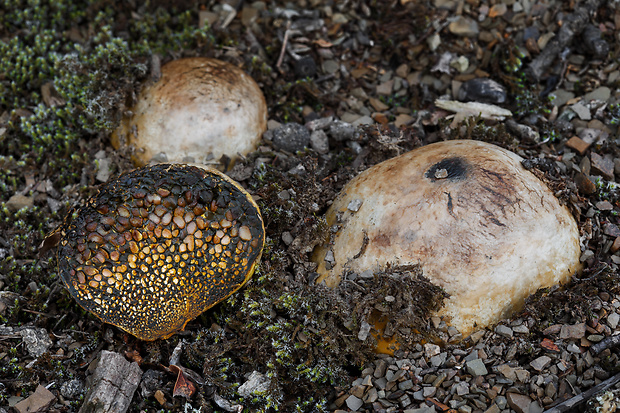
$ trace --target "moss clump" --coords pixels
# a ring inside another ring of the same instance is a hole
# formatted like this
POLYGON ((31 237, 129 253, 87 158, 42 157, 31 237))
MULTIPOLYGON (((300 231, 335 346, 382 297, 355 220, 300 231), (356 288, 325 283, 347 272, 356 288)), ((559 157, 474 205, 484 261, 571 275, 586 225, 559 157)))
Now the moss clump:
MULTIPOLYGON (((232 296, 216 315, 219 325, 226 325, 226 330, 199 334, 187 349, 188 363, 196 368, 200 368, 208 384, 216 387, 218 392, 231 400, 236 400, 255 411, 327 411, 327 402, 334 386, 345 385, 348 374, 341 366, 360 367, 372 351, 369 347, 363 348, 343 325, 341 317, 346 313, 345 303, 330 291, 321 289, 317 290, 309 286, 293 286, 277 265, 273 266, 264 262, 262 274, 257 274, 242 294, 232 296), (241 399, 238 390, 252 371, 257 371, 264 375, 268 385, 249 398, 241 399), (244 347, 243 356, 233 350, 244 347), (292 288, 282 289, 283 283, 289 284, 292 288)), ((265 251, 265 260, 271 262, 271 256, 275 251, 265 251)))
MULTIPOLYGON (((504 124, 492 124, 478 116, 476 117, 472 116, 466 118, 458 124, 457 128, 442 128, 442 130, 447 130, 448 134, 444 134, 445 138, 449 140, 458 139, 469 139, 492 143, 501 146, 514 152, 518 149, 519 142, 512 134, 508 132, 504 124)), ((440 122, 444 127, 449 124, 449 120, 443 120, 440 122)))
POLYGON ((545 328, 553 324, 574 324, 598 317, 592 308, 592 304, 598 297, 600 293, 618 294, 620 290, 617 276, 610 267, 602 263, 595 268, 586 268, 580 276, 575 276, 570 284, 565 289, 541 289, 527 299, 522 313, 533 317, 536 323, 532 330, 542 333, 545 328))

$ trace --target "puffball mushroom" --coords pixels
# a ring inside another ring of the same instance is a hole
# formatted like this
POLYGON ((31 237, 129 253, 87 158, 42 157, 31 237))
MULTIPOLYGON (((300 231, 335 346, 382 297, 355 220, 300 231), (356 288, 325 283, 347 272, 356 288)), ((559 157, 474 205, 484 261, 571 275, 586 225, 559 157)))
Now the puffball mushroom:
POLYGON ((130 111, 112 137, 113 146, 118 149, 124 141, 136 148, 134 162, 139 165, 146 165, 155 156, 163 153, 166 161, 179 162, 193 158, 193 162, 215 164, 224 154, 234 160, 238 153, 243 155, 255 149, 266 128, 267 120, 267 107, 262 91, 252 78, 236 66, 216 59, 198 57, 181 59, 169 62, 162 67, 160 80, 143 88, 139 95, 137 103, 130 111))
POLYGON ((313 256, 318 265, 319 281, 334 288, 347 272, 381 271, 391 267, 420 264, 424 275, 433 283, 443 288, 451 296, 437 314, 467 337, 475 328, 492 325, 521 306, 527 296, 539 289, 567 281, 579 268, 580 249, 578 225, 566 207, 562 206, 546 185, 521 165, 522 158, 512 152, 484 142, 461 140, 431 144, 371 167, 350 181, 337 197, 327 213, 328 224, 339 226, 332 243, 318 248, 313 256))
POLYGON ((167 338, 184 328, 188 322, 232 294, 250 279, 261 256, 265 235, 262 218, 258 207, 252 198, 239 184, 220 172, 209 168, 187 165, 160 164, 130 171, 107 183, 85 205, 68 215, 58 232, 60 236, 58 252, 59 274, 68 291, 81 306, 106 322, 117 326, 143 340, 167 338))

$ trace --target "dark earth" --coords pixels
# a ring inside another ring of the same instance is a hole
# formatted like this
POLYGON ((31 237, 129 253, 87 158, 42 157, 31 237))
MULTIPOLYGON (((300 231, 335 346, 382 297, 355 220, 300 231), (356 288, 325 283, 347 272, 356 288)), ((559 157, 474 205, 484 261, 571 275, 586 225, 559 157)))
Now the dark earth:
POLYGON ((599 406, 604 411, 614 411, 619 370, 620 292, 617 275, 620 261, 619 194, 620 152, 618 130, 620 6, 607 1, 443 0, 249 2, 173 1, 132 2, 4 0, 0 10, 0 411, 79 411, 88 401, 100 358, 114 357, 133 365, 120 380, 138 386, 126 395, 129 411, 220 411, 501 412, 578 411, 599 406), (258 150, 235 162, 227 173, 249 190, 261 209, 266 229, 266 243, 261 263, 249 284, 187 325, 185 331, 166 340, 144 342, 86 312, 72 299, 60 280, 55 252, 39 248, 73 207, 84 204, 103 182, 133 168, 130 148, 112 149, 110 135, 144 83, 157 77, 160 65, 179 57, 212 56, 242 67, 263 89, 269 109, 269 127, 258 150), (429 314, 446 296, 421 275, 420 267, 390 268, 385 272, 354 278, 332 291, 316 285, 312 249, 331 236, 324 214, 343 185, 366 168, 425 144, 452 139, 471 139, 488 141, 521 154, 524 166, 542 179, 569 208, 580 226, 583 269, 565 286, 539 290, 513 318, 463 338, 429 314), (484 102, 512 112, 505 120, 440 109, 437 99, 484 102), (401 348, 392 355, 376 355, 376 335, 363 329, 378 318, 386 323, 384 335, 397 338, 401 348))

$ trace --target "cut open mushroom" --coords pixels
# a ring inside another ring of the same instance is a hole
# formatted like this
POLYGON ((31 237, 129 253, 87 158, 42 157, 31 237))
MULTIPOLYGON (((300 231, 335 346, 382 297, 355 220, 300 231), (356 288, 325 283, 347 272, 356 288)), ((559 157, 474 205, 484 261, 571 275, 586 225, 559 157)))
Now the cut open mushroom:
POLYGON ((492 325, 523 305, 525 298, 540 288, 547 287, 566 281, 579 269, 580 246, 578 226, 567 208, 562 206, 546 185, 521 165, 522 158, 512 152, 484 142, 464 140, 432 144, 383 162, 363 172, 345 186, 328 211, 327 218, 329 224, 339 226, 332 243, 318 248, 314 256, 320 276, 317 281, 334 288, 348 272, 381 271, 389 267, 420 264, 425 276, 433 283, 442 287, 451 296, 438 314, 467 337, 476 328, 492 325))
POLYGON ((187 58, 169 62, 161 68, 161 80, 143 88, 136 104, 128 113, 112 137, 112 143, 118 150, 124 143, 135 146, 134 163, 144 165, 153 160, 177 162, 196 162, 219 166, 218 161, 224 156, 233 159, 239 154, 244 155, 255 149, 266 127, 267 109, 263 94, 256 82, 240 69, 226 62, 208 58, 187 58))
POLYGON ((261 256, 265 235, 261 214, 254 200, 239 184, 217 170, 187 165, 159 164, 130 171, 103 185, 98 193, 67 217, 57 233, 60 237, 58 250, 59 274, 69 292, 83 308, 93 313, 103 321, 117 326, 143 340, 167 338, 182 330, 188 322, 232 294, 250 279, 261 256))

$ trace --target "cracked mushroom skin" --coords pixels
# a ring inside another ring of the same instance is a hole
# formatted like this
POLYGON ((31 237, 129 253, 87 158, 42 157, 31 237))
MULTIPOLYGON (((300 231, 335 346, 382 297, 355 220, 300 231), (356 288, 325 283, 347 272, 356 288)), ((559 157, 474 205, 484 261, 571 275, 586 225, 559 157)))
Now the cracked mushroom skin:
POLYGON ((339 283, 344 273, 383 270, 404 265, 421 265, 424 275, 433 283, 443 288, 451 296, 437 313, 466 337, 478 328, 492 325, 522 306, 526 297, 538 289, 565 282, 579 269, 580 248, 577 224, 566 207, 562 206, 546 185, 521 165, 522 158, 512 152, 484 142, 464 140, 430 144, 369 168, 347 183, 326 214, 328 223, 339 227, 330 244, 317 247, 313 258, 318 265, 319 281, 332 288, 339 283))
POLYGON ((266 128, 267 120, 267 108, 264 96, 257 83, 248 75, 236 66, 216 59, 198 57, 175 60, 162 66, 160 81, 144 86, 135 105, 123 119, 120 126, 112 135, 112 144, 117 149, 125 143, 135 148, 133 159, 138 166, 147 165, 155 156, 170 162, 184 162, 191 158, 192 162, 216 164, 224 155, 232 159, 255 150, 266 128))
POLYGON ((125 173, 101 187, 97 194, 67 217, 60 229, 60 239, 57 255, 61 279, 78 304, 107 323, 115 325, 141 339, 150 341, 171 336, 184 328, 187 323, 240 288, 251 276, 261 256, 265 235, 260 211, 250 195, 237 183, 220 172, 206 168, 186 165, 159 164, 125 173))

